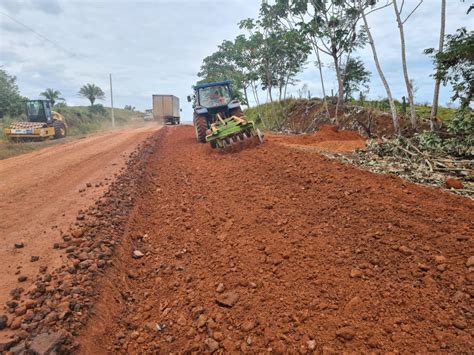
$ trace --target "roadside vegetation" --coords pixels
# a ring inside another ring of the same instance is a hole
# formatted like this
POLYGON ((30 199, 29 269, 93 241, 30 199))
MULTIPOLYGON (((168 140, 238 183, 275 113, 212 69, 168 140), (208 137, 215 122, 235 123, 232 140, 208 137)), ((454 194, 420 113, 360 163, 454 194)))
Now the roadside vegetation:
MULTIPOLYGON (((68 137, 75 137, 111 128, 111 109, 99 104, 95 104, 96 100, 103 100, 105 96, 102 90, 94 84, 86 84, 79 90, 79 94, 89 100, 91 104, 90 106, 68 106, 60 91, 49 87, 39 94, 39 96, 50 101, 53 107, 53 110, 63 115, 68 126, 68 137)), ((21 142, 21 144, 14 142, 8 142, 4 134, 3 128, 8 127, 12 121, 26 121, 25 105, 25 101, 29 99, 21 95, 14 76, 9 75, 6 71, 0 68, 0 159, 3 159, 54 144, 59 144, 65 140, 60 140, 40 142, 21 142)), ((131 123, 133 119, 140 118, 143 114, 137 111, 132 106, 127 106, 123 109, 114 108, 115 124, 119 126, 131 123)))
MULTIPOLYGON (((448 125, 442 122, 456 117, 453 109, 438 107, 439 85, 449 85, 453 90, 452 102, 462 118, 469 121, 472 117, 473 77, 474 32, 463 28, 458 29, 455 34, 444 34, 446 4, 443 0, 440 10, 440 43, 437 49, 419 48, 434 58, 433 79, 434 97, 432 103, 420 104, 415 102, 416 88, 406 60, 406 43, 411 39, 404 25, 421 6, 430 6, 419 0, 409 7, 396 1, 333 0, 317 1, 295 0, 277 0, 271 5, 264 0, 257 16, 240 21, 239 26, 243 32, 233 40, 224 40, 215 52, 204 58, 198 77, 203 81, 233 80, 235 91, 244 104, 254 103, 263 122, 268 121, 267 129, 281 130, 289 112, 289 87, 297 84, 297 75, 312 62, 320 74, 318 78, 322 94, 321 98, 326 118, 337 125, 342 115, 347 114, 346 105, 356 105, 390 113, 394 134, 398 136, 409 136, 425 130, 428 122, 432 132, 446 132, 448 125), (406 95, 398 99, 394 97, 378 58, 384 53, 378 53, 370 29, 371 15, 384 8, 391 8, 400 33, 399 50, 402 61, 400 76, 406 83, 406 95), (364 62, 357 56, 358 50, 370 46, 380 80, 384 85, 386 99, 375 101, 366 99, 370 87, 371 73, 366 70, 364 62), (337 82, 337 93, 328 93, 324 72, 329 70, 334 72, 337 82), (334 111, 329 109, 334 104, 334 111)), ((313 98, 305 84, 298 92, 299 98, 313 98)))
MULTIPOLYGON (((421 104, 416 102, 416 87, 406 55, 406 47, 411 38, 409 30, 405 25, 421 7, 433 5, 421 0, 410 3, 394 0, 326 0, 318 1, 296 0, 277 0, 270 4, 264 0, 256 17, 245 19, 238 23, 243 33, 232 40, 225 40, 214 52, 204 59, 198 75, 202 81, 233 80, 235 91, 244 104, 256 103, 246 110, 246 114, 265 129, 287 133, 311 133, 323 124, 336 124, 339 128, 356 130, 365 137, 372 139, 366 150, 369 154, 386 157, 391 154, 394 159, 416 161, 416 169, 426 166, 429 174, 442 169, 466 181, 473 181, 473 165, 463 163, 474 159, 474 121, 473 106, 474 84, 474 31, 462 27, 450 34, 445 34, 446 0, 442 0, 439 10, 439 44, 437 48, 418 48, 433 59, 433 101, 421 104), (407 90, 403 97, 395 98, 379 59, 385 54, 380 51, 372 35, 371 20, 383 8, 392 10, 394 24, 398 30, 399 38, 395 40, 392 49, 400 54, 401 62, 399 76, 407 90), (383 84, 384 92, 370 94, 385 98, 377 100, 367 99, 370 89, 371 74, 357 54, 363 47, 368 47, 372 55, 378 78, 383 84), (309 65, 314 65, 319 75, 313 84, 320 85, 321 97, 314 97, 305 83, 297 92, 297 98, 289 94, 289 87, 296 86, 298 74, 309 65), (438 106, 440 85, 449 86, 452 91, 451 102, 445 107, 438 106), (330 70, 337 81, 337 92, 329 92, 325 80, 330 70), (462 161, 461 167, 454 160, 462 161), (444 164, 437 159, 444 159, 444 164)), ((460 1, 459 6, 465 6, 468 17, 473 7, 460 1)))

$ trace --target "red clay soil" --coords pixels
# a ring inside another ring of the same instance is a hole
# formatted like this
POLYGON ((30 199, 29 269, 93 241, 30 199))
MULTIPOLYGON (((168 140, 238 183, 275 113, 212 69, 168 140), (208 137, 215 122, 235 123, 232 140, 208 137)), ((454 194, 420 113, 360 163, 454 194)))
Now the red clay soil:
POLYGON ((265 144, 232 153, 212 151, 209 146, 196 143, 192 126, 164 127, 130 156, 126 167, 102 198, 79 215, 71 231, 64 232, 57 248, 64 254, 65 264, 54 270, 43 270, 30 288, 13 292, 0 319, 0 328, 7 326, 0 334, 0 350, 48 353, 45 349, 89 354, 122 353, 246 352, 250 353, 417 352, 473 353, 473 317, 471 302, 474 291, 474 201, 437 190, 408 183, 396 177, 373 174, 325 157, 288 148, 269 139, 265 144), (15 337, 1 340, 5 331, 15 331, 15 337))
POLYGON ((343 152, 351 152, 357 149, 361 149, 365 148, 365 139, 356 132, 347 130, 340 130, 336 125, 322 125, 317 131, 311 134, 306 134, 289 136, 283 135, 270 135, 272 141, 278 142, 285 145, 308 146, 313 147, 320 151, 343 152))
MULTIPOLYGON (((192 126, 162 128, 150 145, 145 165, 138 165, 140 174, 134 176, 136 187, 129 213, 109 268, 100 269, 93 317, 77 339, 82 353, 165 353, 239 351, 252 353, 321 352, 429 352, 472 353, 473 317, 471 299, 474 294, 473 201, 405 182, 397 177, 373 174, 320 156, 290 149, 269 140, 263 145, 228 154, 211 150, 208 146, 196 144, 192 126)), ((116 213, 127 213, 118 204, 116 213)))

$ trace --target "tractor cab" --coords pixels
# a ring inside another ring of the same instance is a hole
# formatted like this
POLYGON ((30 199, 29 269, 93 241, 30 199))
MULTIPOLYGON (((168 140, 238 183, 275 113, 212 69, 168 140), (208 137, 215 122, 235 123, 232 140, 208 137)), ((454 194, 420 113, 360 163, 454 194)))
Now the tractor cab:
POLYGON ((188 96, 188 100, 189 102, 193 101, 194 115, 205 118, 207 128, 209 128, 212 123, 216 121, 218 115, 223 118, 230 117, 234 115, 241 116, 241 111, 240 102, 234 98, 231 88, 232 81, 226 79, 226 81, 207 83, 203 83, 193 86, 194 92, 194 96, 188 96))
POLYGON ((52 117, 51 104, 49 100, 30 100, 26 102, 26 107, 27 117, 29 122, 49 123, 52 121, 52 117))
POLYGON ((194 87, 197 95, 196 100, 198 105, 207 108, 215 108, 225 106, 230 102, 232 97, 231 95, 230 82, 226 80, 226 82, 215 83, 209 84, 201 84, 194 87))

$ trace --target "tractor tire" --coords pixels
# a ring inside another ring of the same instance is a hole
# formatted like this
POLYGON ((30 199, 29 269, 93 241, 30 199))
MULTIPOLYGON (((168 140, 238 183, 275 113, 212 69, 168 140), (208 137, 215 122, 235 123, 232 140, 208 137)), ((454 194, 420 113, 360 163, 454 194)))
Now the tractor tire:
POLYGON ((206 137, 207 125, 206 118, 202 116, 195 116, 193 120, 196 136, 197 141, 200 143, 206 143, 206 137))
POLYGON ((55 131, 54 135, 54 139, 56 139, 65 138, 67 134, 67 129, 65 123, 61 121, 57 120, 53 122, 54 131, 55 131))

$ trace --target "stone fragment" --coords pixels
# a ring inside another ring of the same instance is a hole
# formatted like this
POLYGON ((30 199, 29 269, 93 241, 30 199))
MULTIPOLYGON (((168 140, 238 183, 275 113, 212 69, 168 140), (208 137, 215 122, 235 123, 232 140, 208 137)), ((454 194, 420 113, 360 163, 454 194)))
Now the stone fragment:
POLYGON ((358 278, 362 277, 363 274, 361 270, 354 268, 352 269, 351 269, 350 273, 350 277, 353 278, 358 278))
POLYGON ((313 351, 316 349, 316 341, 314 340, 311 340, 307 341, 307 344, 308 350, 313 351))
POLYGON ((414 252, 414 251, 406 246, 400 246, 398 250, 405 255, 407 255, 408 256, 413 254, 414 252))
POLYGON ((2 330, 6 328, 8 321, 8 319, 7 315, 2 315, 4 314, 0 315, 0 330, 2 330))
POLYGON ((225 287, 223 283, 219 283, 219 285, 217 287, 216 291, 219 293, 221 293, 225 291, 225 287))
POLYGON ((204 342, 206 346, 209 351, 209 352, 213 353, 215 351, 219 349, 219 343, 215 340, 211 338, 207 338, 204 342))
POLYGON ((222 345, 225 349, 228 352, 232 352, 236 350, 236 346, 235 342, 229 339, 225 339, 222 343, 222 345))
POLYGON ((142 252, 138 250, 134 250, 133 253, 133 258, 138 259, 143 257, 144 256, 144 252, 143 254, 142 252))
POLYGON ((232 308, 238 301, 240 297, 236 292, 228 292, 217 298, 216 301, 217 304, 222 307, 232 308))
POLYGON ((241 325, 242 330, 246 331, 247 332, 255 328, 256 326, 256 322, 253 320, 245 320, 241 325))
POLYGON ((36 336, 33 340, 31 344, 30 349, 33 353, 42 354, 52 354, 59 353, 59 349, 60 345, 62 345, 65 340, 65 335, 61 332, 54 332, 50 333, 43 333, 36 336))
POLYGON ((470 267, 474 266, 474 256, 471 256, 471 258, 470 256, 466 262, 466 266, 468 267, 470 267))
POLYGON ((454 178, 448 178, 447 180, 446 178, 445 184, 448 189, 461 189, 463 188, 463 184, 462 181, 459 180, 454 178))
POLYGON ((350 327, 345 327, 341 328, 336 331, 336 335, 341 338, 348 341, 352 340, 355 336, 355 331, 350 327))

